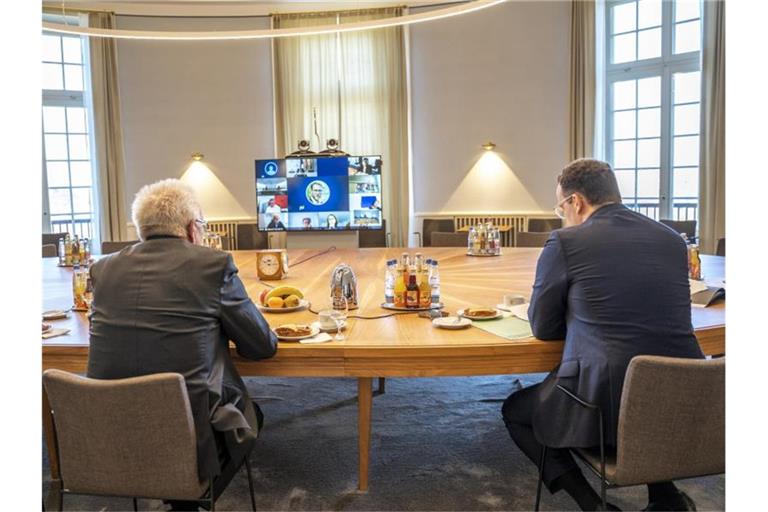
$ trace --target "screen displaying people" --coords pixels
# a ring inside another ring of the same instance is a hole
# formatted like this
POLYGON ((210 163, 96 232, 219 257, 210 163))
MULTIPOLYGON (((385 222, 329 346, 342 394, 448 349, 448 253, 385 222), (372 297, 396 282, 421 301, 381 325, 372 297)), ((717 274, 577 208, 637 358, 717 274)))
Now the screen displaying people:
POLYGON ((378 229, 382 228, 381 165, 381 156, 371 156, 299 158, 255 160, 257 202, 258 206, 258 226, 260 230, 325 230, 378 229))

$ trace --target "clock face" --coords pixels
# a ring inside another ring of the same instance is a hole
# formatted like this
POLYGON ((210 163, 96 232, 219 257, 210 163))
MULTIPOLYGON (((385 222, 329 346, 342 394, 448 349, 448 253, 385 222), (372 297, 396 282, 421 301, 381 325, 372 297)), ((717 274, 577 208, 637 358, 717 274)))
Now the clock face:
POLYGON ((280 263, 277 254, 267 254, 260 257, 258 264, 258 268, 261 273, 268 276, 276 275, 280 269, 280 263))

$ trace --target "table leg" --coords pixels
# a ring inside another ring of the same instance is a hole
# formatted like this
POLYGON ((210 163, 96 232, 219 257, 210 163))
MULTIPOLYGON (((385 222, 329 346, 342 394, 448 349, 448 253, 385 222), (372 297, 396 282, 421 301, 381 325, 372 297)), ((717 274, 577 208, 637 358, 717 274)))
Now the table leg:
POLYGON ((368 491, 368 485, 369 456, 370 448, 371 424, 372 388, 372 378, 368 377, 358 378, 358 407, 359 419, 358 423, 359 439, 359 480, 358 487, 359 491, 368 491))

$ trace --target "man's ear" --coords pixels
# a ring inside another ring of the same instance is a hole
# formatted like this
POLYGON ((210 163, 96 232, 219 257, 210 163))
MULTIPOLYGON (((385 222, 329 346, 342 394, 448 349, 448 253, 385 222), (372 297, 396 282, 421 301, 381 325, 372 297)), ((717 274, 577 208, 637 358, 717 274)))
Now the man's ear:
POLYGON ((193 219, 186 227, 186 238, 189 242, 194 244, 195 242, 196 228, 195 222, 193 219))

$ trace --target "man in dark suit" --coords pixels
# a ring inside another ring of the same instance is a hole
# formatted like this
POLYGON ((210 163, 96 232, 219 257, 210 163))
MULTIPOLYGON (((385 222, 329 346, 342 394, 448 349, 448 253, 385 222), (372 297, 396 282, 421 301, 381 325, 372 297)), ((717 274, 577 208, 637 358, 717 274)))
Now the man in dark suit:
MULTIPOLYGON (((94 291, 90 329, 90 346, 87 375, 92 378, 115 379, 162 372, 178 372, 185 378, 197 436, 198 472, 202 483, 215 476, 214 495, 219 496, 250 451, 262 425, 263 417, 257 405, 253 404, 230 357, 229 340, 233 341, 240 356, 257 360, 271 357, 276 353, 277 339, 247 294, 231 256, 227 253, 202 246, 205 225, 201 210, 191 189, 178 180, 166 180, 143 187, 137 194, 131 209, 141 242, 97 261, 90 270, 94 291)), ((198 509, 190 503, 170 502, 174 509, 198 509)))
MULTIPOLYGON (((564 488, 583 510, 597 510, 601 502, 574 462, 567 447, 594 447, 599 445, 598 420, 594 412, 582 407, 555 386, 561 385, 588 401, 599 405, 603 411, 606 443, 615 447, 620 399, 627 365, 634 356, 644 354, 689 358, 704 357, 692 330, 686 244, 679 235, 662 224, 623 206, 615 176, 608 163, 582 158, 569 164, 558 178, 556 211, 568 227, 553 231, 539 258, 528 314, 534 336, 542 340, 566 340, 561 363, 543 382, 512 394, 504 403, 502 414, 512 439, 533 462, 538 465, 543 445, 548 447, 543 481, 552 493, 564 488)), ((687 510, 694 503, 670 482, 649 485, 649 510, 687 510)))

